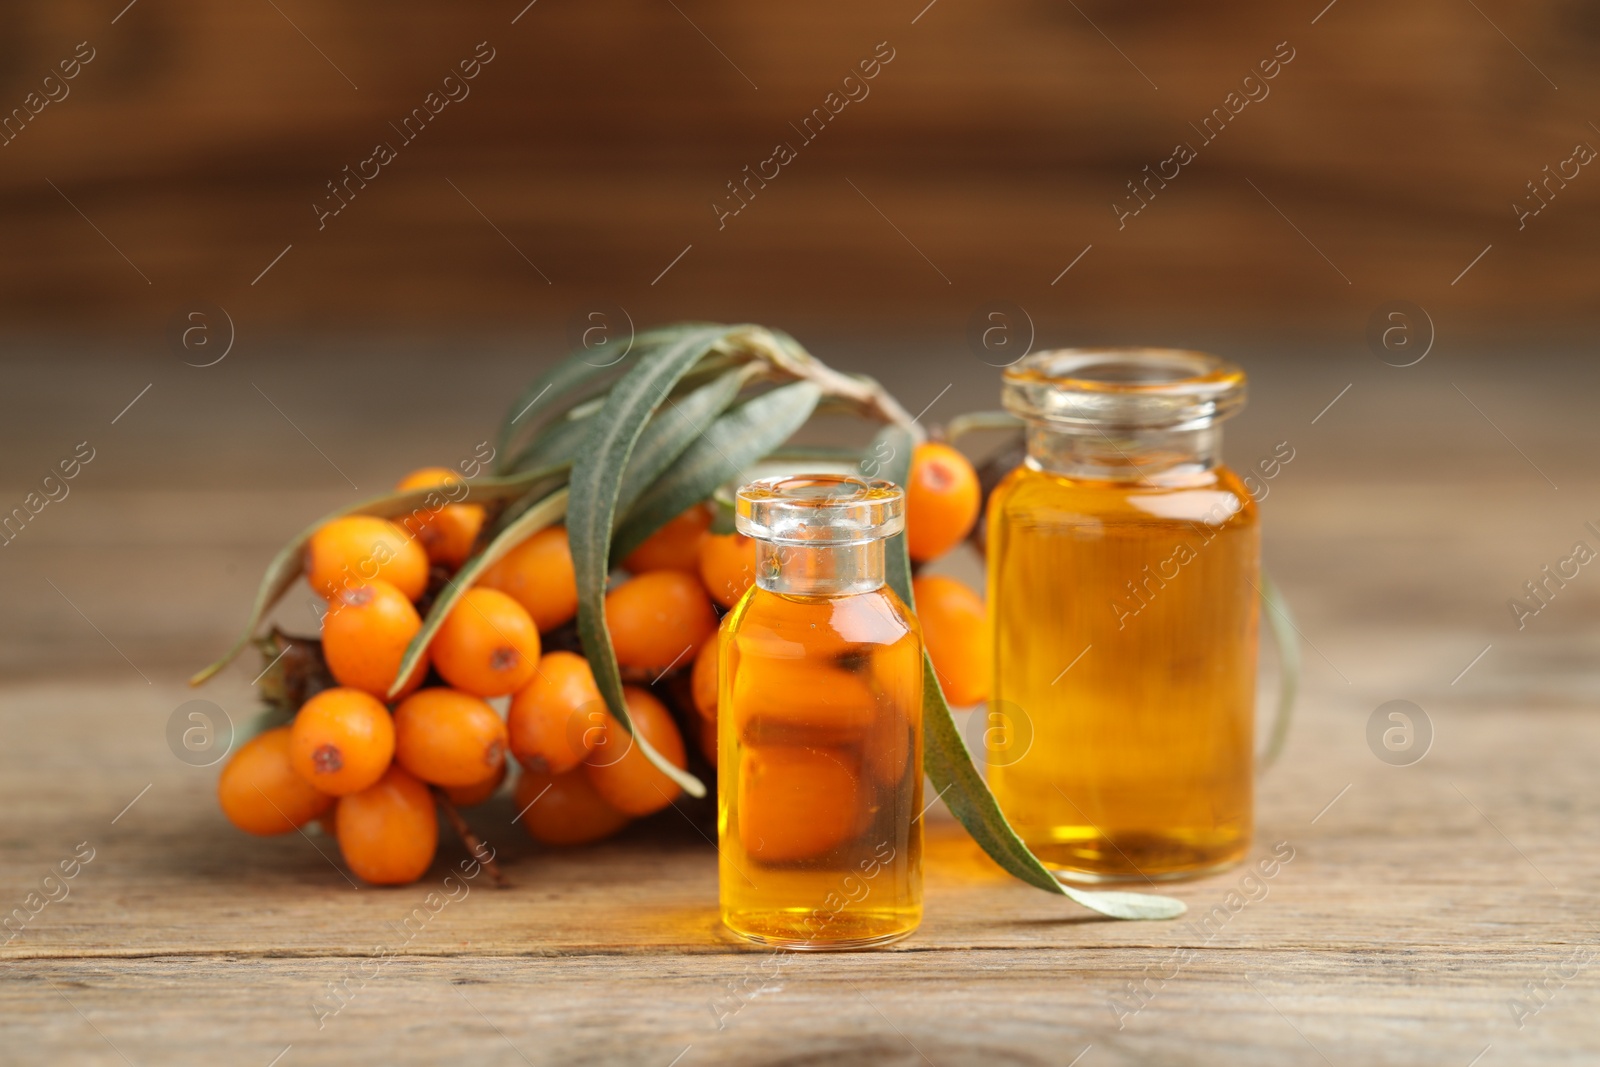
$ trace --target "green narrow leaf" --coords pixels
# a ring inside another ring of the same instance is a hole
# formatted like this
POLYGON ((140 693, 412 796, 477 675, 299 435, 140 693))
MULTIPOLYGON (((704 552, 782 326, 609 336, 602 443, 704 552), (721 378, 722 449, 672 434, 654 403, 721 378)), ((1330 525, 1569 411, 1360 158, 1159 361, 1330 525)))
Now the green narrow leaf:
POLYGON ((1292 720, 1301 668, 1301 657, 1298 632, 1291 615, 1287 601, 1277 584, 1263 570, 1258 595, 1266 611, 1270 630, 1273 634, 1279 657, 1280 685, 1277 705, 1266 745, 1257 758, 1256 769, 1258 775, 1263 774, 1275 764, 1283 749, 1292 720))
POLYGON ((675 389, 678 394, 692 391, 733 369, 751 363, 751 354, 743 344, 731 349, 720 342, 680 379, 675 389))
POLYGON ((704 797, 706 788, 698 779, 665 760, 643 737, 636 734, 625 704, 619 669, 603 614, 613 526, 619 494, 630 458, 653 412, 670 393, 673 387, 715 344, 738 328, 708 327, 689 330, 681 338, 638 361, 612 388, 601 411, 592 417, 592 431, 573 467, 567 524, 579 593, 578 626, 581 642, 609 711, 637 741, 648 760, 693 797, 704 797))
MULTIPOLYGON (((304 549, 314 533, 330 521, 351 515, 369 515, 387 518, 402 516, 421 507, 430 495, 437 491, 436 487, 386 493, 331 512, 304 529, 278 552, 270 562, 260 584, 246 625, 240 636, 222 657, 188 679, 191 686, 200 686, 228 665, 250 641, 264 618, 305 569, 304 549)), ((519 496, 542 477, 548 477, 552 472, 546 468, 506 477, 487 477, 470 481, 471 494, 479 500, 507 500, 519 496)))
MULTIPOLYGON (((584 352, 568 356, 541 374, 519 394, 504 416, 497 439, 498 453, 505 458, 511 456, 511 446, 520 434, 534 432, 554 415, 565 412, 573 401, 581 399, 591 385, 609 373, 615 373, 613 366, 592 364, 583 359, 584 352)), ((513 470, 510 460, 503 460, 501 470, 513 470)))
MULTIPOLYGON (((915 444, 915 440, 909 430, 901 426, 886 425, 876 434, 867 452, 860 460, 860 475, 867 479, 883 479, 904 487, 908 481, 915 444)), ((891 542, 889 554, 891 570, 894 565, 892 561, 897 555, 891 542)), ((896 538, 903 543, 904 537, 903 531, 896 538)))
MULTIPOLYGON (((511 444, 519 434, 529 432, 554 415, 565 412, 591 392, 591 387, 602 378, 617 373, 619 365, 627 361, 640 359, 657 349, 671 343, 701 324, 684 323, 650 329, 636 335, 624 356, 611 363, 592 363, 586 350, 573 352, 540 375, 519 394, 504 416, 497 441, 498 455, 508 455, 511 444), (530 413, 536 406, 538 415, 530 413)), ((501 466, 502 471, 516 469, 511 464, 501 466)))
POLYGON ((936 790, 977 843, 1004 869, 1028 884, 1059 894, 1064 888, 1049 870, 1033 856, 1009 825, 983 778, 978 772, 941 691, 940 684, 930 660, 924 656, 924 768, 936 790))
MULTIPOLYGON (((1063 895, 1065 888, 1029 850, 1011 828, 965 746, 929 657, 924 653, 924 768, 937 791, 969 834, 1002 868, 1030 885, 1063 895)), ((903 486, 908 479, 914 446, 910 432, 898 426, 886 426, 879 432, 861 466, 865 476, 883 478, 903 486)), ((886 582, 914 612, 915 605, 909 556, 903 531, 891 539, 887 547, 886 582)))
MULTIPOLYGON (((903 427, 888 424, 877 433, 860 463, 860 476, 869 479, 883 479, 904 487, 909 479, 912 458, 915 445, 910 431, 903 427)), ((912 574, 904 530, 888 541, 886 548, 886 582, 910 608, 915 609, 912 587, 912 574)))
POLYGON ((624 558, 676 515, 711 496, 716 489, 770 453, 807 422, 822 393, 815 383, 800 381, 781 386, 752 399, 720 417, 690 444, 665 476, 654 482, 641 496, 615 535, 612 559, 624 558))
POLYGON ((496 538, 505 529, 516 521, 528 510, 557 490, 567 486, 569 467, 564 465, 534 484, 521 496, 508 503, 487 530, 480 531, 480 543, 486 546, 496 538))
MULTIPOLYGON (((956 724, 929 655, 924 652, 924 769, 938 794, 974 840, 1004 870, 1028 884, 1071 899, 1085 907, 1114 918, 1140 920, 1169 919, 1185 913, 1186 905, 1172 897, 1114 891, 1083 891, 1063 884, 1028 848, 1012 828, 974 762, 956 724)), ((862 465, 863 474, 904 484, 908 478, 913 445, 909 431, 891 425, 879 433, 862 465)), ((903 532, 891 539, 887 547, 886 576, 889 586, 915 611, 910 561, 903 532)))
POLYGON ((583 417, 570 413, 543 427, 533 439, 504 466, 504 470, 512 473, 548 466, 555 463, 571 463, 576 457, 588 432, 588 426, 583 417))
POLYGON ((407 648, 388 696, 393 698, 403 686, 446 617, 465 591, 471 588, 482 573, 524 540, 560 520, 567 508, 569 490, 562 488, 546 496, 504 527, 481 552, 467 561, 439 593, 432 605, 422 627, 407 648))
POLYGON ((765 369, 760 364, 750 363, 724 373, 679 400, 669 397, 648 423, 635 447, 618 493, 617 512, 625 514, 658 477, 675 463, 736 399, 744 386, 765 369))

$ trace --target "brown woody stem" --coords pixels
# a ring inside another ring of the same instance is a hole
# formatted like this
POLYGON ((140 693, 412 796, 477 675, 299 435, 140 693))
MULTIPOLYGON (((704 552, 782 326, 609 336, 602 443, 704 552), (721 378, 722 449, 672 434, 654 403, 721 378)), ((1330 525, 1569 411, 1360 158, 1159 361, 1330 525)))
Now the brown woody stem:
POLYGON ((430 786, 438 807, 472 856, 482 864, 497 888, 504 888, 507 884, 503 873, 495 860, 492 852, 471 828, 445 792, 437 786, 430 786))

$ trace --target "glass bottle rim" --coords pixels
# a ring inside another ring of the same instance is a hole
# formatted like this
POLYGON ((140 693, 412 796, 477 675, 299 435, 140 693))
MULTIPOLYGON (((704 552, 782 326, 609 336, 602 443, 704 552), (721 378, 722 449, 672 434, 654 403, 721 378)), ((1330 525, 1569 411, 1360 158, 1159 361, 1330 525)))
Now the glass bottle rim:
POLYGON ((1199 351, 1131 346, 1057 349, 1033 353, 1004 371, 1003 407, 1025 420, 1066 428, 1180 430, 1201 429, 1231 416, 1243 407, 1247 393, 1246 375, 1239 365, 1199 351))
POLYGON ((790 474, 753 481, 739 488, 735 500, 735 526, 738 532, 755 539, 778 544, 816 547, 864 545, 890 537, 905 529, 905 495, 901 487, 887 480, 868 480, 844 473, 790 474))

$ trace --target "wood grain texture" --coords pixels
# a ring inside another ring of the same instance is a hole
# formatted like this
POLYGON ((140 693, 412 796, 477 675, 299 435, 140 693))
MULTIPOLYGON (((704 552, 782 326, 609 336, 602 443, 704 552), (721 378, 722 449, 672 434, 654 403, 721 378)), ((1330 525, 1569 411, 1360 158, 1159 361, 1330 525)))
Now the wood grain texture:
POLYGON ((6 772, 6 893, 17 898, 82 839, 97 849, 65 899, 49 905, 5 948, 0 1003, 13 1063, 115 1061, 111 1043, 133 1062, 264 1062, 291 1043, 293 1062, 346 1062, 381 1050, 397 1062, 517 1061, 512 1044, 533 1062, 668 1062, 687 1045, 698 1062, 1064 1063, 1088 1044, 1095 1062, 1274 1063, 1278 1062, 1465 1063, 1491 1042, 1504 1063, 1580 1062, 1598 1051, 1588 1019, 1600 1004, 1585 970, 1518 1032, 1508 1003, 1600 939, 1589 889, 1596 802, 1570 794, 1600 736, 1594 718, 1492 707, 1444 720, 1436 753, 1412 768, 1389 768, 1370 757, 1350 716, 1315 702, 1263 794, 1262 842, 1289 841, 1294 858, 1256 888, 1237 871, 1176 890, 1191 906, 1190 918, 1174 924, 1106 923, 1004 878, 944 819, 931 830, 927 924, 893 952, 779 960, 727 944, 716 932, 714 852, 670 813, 603 847, 558 856, 538 852, 510 827, 506 803, 476 813, 475 821, 504 856, 514 887, 497 891, 479 883, 411 934, 403 925, 462 853, 448 846, 428 879, 406 889, 355 889, 302 837, 250 841, 223 824, 211 805, 211 772, 176 768, 133 686, 54 685, 6 695, 8 740, 6 772), (50 715, 123 754, 118 765, 97 777, 98 744, 74 743, 58 728, 16 726, 50 715), (346 1007, 317 1024, 330 981, 346 988, 346 1007), (150 781, 156 784, 113 826, 109 820, 150 781), (1129 982, 1148 990, 1143 1010, 1120 1016, 1136 1003, 1129 982), (1230 912, 1230 891, 1258 898, 1230 912))
MULTIPOLYGON (((935 808, 928 857, 927 921, 917 935, 886 952, 776 959, 724 941, 715 927, 715 855, 696 820, 669 810, 597 848, 558 854, 532 845, 504 797, 469 816, 504 859, 512 888, 471 887, 413 932, 405 924, 464 852, 449 842, 423 882, 396 890, 352 886, 327 838, 245 838, 215 810, 215 771, 176 761, 164 736, 173 709, 199 694, 242 722, 252 713, 254 669, 241 662, 197 695, 180 679, 227 641, 273 543, 353 491, 248 385, 254 379, 365 489, 389 483, 408 466, 470 453, 499 398, 534 372, 517 353, 442 392, 415 355, 377 355, 335 370, 307 355, 229 360, 208 377, 168 373, 114 428, 106 425, 146 380, 114 359, 60 358, 5 368, 6 384, 27 401, 0 433, 11 461, 0 488, 13 500, 81 433, 101 449, 69 496, 0 553, 8 610, 0 615, 0 913, 18 907, 84 841, 95 857, 0 950, 0 1058, 9 1063, 344 1063, 817 1064, 1175 1064, 1589 1064, 1599 1057, 1595 881, 1600 801, 1590 783, 1600 734, 1599 583, 1586 571, 1519 631, 1504 602, 1600 519, 1593 365, 1532 356, 1511 364, 1443 354, 1403 373, 1363 356, 1302 365, 1252 358, 1253 404, 1229 432, 1227 455, 1241 469, 1285 439, 1297 450, 1263 504, 1268 566, 1287 591, 1306 641, 1304 704, 1282 761, 1261 783, 1256 861, 1284 841, 1294 856, 1272 878, 1246 883, 1244 869, 1169 889, 1192 906, 1177 924, 1113 924, 1006 878, 935 808), (1413 767, 1386 766, 1366 746, 1368 715, 1396 697, 1418 702, 1435 729, 1431 751, 1413 767), (331 983, 346 990, 344 1008, 317 1025, 331 983)), ((950 383, 950 412, 987 403, 994 372, 949 354, 933 361, 858 352, 837 365, 876 372, 915 410, 950 383)))

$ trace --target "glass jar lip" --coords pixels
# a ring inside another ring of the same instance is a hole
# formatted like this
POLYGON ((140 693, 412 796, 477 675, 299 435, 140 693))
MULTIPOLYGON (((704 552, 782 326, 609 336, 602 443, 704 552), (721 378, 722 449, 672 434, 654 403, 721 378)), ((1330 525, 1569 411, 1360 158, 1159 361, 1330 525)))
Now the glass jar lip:
POLYGON ((740 487, 735 496, 735 526, 738 532, 754 539, 785 545, 826 546, 862 545, 890 537, 904 530, 905 495, 900 486, 885 480, 867 480, 852 475, 835 473, 791 474, 757 480, 740 487))
POLYGON ((1083 428, 1199 429, 1232 416, 1244 405, 1247 393, 1246 374, 1236 363, 1193 350, 1130 346, 1120 347, 1054 349, 1031 354, 1005 371, 1002 400, 1005 409, 1027 420, 1083 428))

